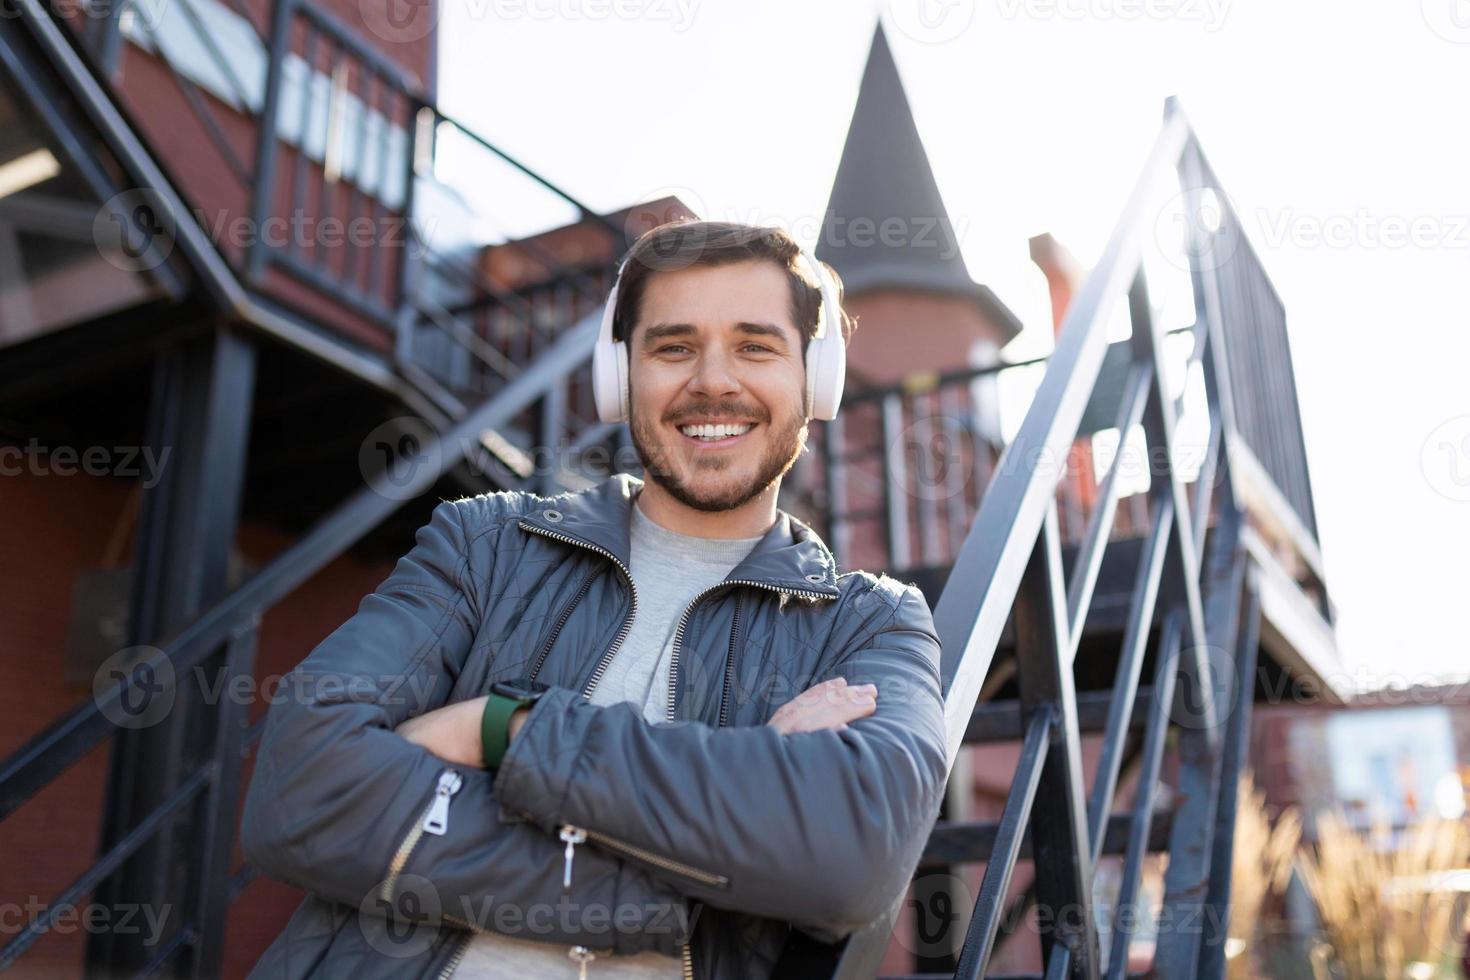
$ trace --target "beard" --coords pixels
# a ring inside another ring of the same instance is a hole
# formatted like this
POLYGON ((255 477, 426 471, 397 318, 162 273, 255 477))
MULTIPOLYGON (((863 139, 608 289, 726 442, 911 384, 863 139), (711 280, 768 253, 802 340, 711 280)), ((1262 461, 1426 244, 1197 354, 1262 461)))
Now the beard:
MULTIPOLYGON (((789 414, 790 422, 780 428, 773 428, 769 420, 759 420, 767 429, 767 447, 751 480, 733 485, 701 490, 679 476, 674 462, 680 452, 664 442, 655 423, 637 412, 635 406, 630 431, 635 450, 645 472, 645 478, 656 483, 674 499, 688 507, 705 512, 721 512, 738 508, 763 492, 786 473, 805 450, 809 426, 798 408, 789 414)), ((713 458, 707 462, 693 464, 694 474, 722 474, 744 463, 745 457, 728 454, 731 458, 713 458)), ((685 415, 722 415, 749 418, 756 416, 735 406, 721 407, 689 412, 685 415)), ((675 430, 675 438, 684 438, 675 430)))

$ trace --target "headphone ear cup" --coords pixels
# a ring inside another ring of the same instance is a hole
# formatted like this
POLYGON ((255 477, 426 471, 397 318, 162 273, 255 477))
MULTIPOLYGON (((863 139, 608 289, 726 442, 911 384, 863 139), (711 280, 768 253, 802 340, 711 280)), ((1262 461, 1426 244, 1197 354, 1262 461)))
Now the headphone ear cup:
POLYGON ((808 417, 823 420, 831 420, 837 416, 845 380, 845 350, 840 334, 834 338, 824 337, 812 341, 808 349, 808 417))
POLYGON ((613 339, 613 323, 616 307, 618 289, 616 281, 603 308, 601 325, 593 354, 593 394, 599 420, 605 423, 616 423, 627 419, 626 345, 613 339))
POLYGON ((617 421, 627 422, 631 417, 629 374, 630 370, 627 343, 619 342, 615 345, 615 358, 618 374, 618 385, 621 417, 617 421))
POLYGON ((812 339, 808 344, 806 357, 807 377, 806 415, 809 419, 830 420, 835 418, 839 408, 845 380, 846 354, 838 292, 834 282, 813 255, 803 250, 802 256, 816 278, 822 293, 821 335, 812 339))

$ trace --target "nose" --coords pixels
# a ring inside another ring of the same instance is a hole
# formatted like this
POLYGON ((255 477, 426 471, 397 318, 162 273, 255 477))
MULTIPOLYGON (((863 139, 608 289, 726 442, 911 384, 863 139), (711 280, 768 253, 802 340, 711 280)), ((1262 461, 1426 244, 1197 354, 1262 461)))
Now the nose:
POLYGON ((691 393, 712 397, 741 392, 741 386, 737 376, 724 351, 716 350, 704 350, 699 356, 694 373, 688 384, 688 388, 691 393))

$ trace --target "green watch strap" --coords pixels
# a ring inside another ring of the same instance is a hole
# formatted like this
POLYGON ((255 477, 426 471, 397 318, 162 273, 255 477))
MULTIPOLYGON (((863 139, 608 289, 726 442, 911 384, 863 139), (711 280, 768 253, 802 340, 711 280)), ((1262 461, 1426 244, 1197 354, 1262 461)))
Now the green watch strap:
POLYGON ((490 693, 488 697, 482 717, 481 727, 482 747, 485 768, 493 770, 498 768, 508 748, 509 738, 509 721, 514 712, 529 702, 507 697, 496 693, 490 693))

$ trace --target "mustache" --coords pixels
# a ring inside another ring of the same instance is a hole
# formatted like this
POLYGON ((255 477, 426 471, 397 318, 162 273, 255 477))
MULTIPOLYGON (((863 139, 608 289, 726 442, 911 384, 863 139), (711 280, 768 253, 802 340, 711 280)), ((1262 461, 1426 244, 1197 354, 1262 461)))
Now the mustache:
POLYGON ((665 420, 671 424, 678 425, 692 419, 710 417, 726 417, 751 420, 757 422, 768 421, 767 413, 733 405, 714 405, 706 407, 688 408, 671 415, 665 420))

